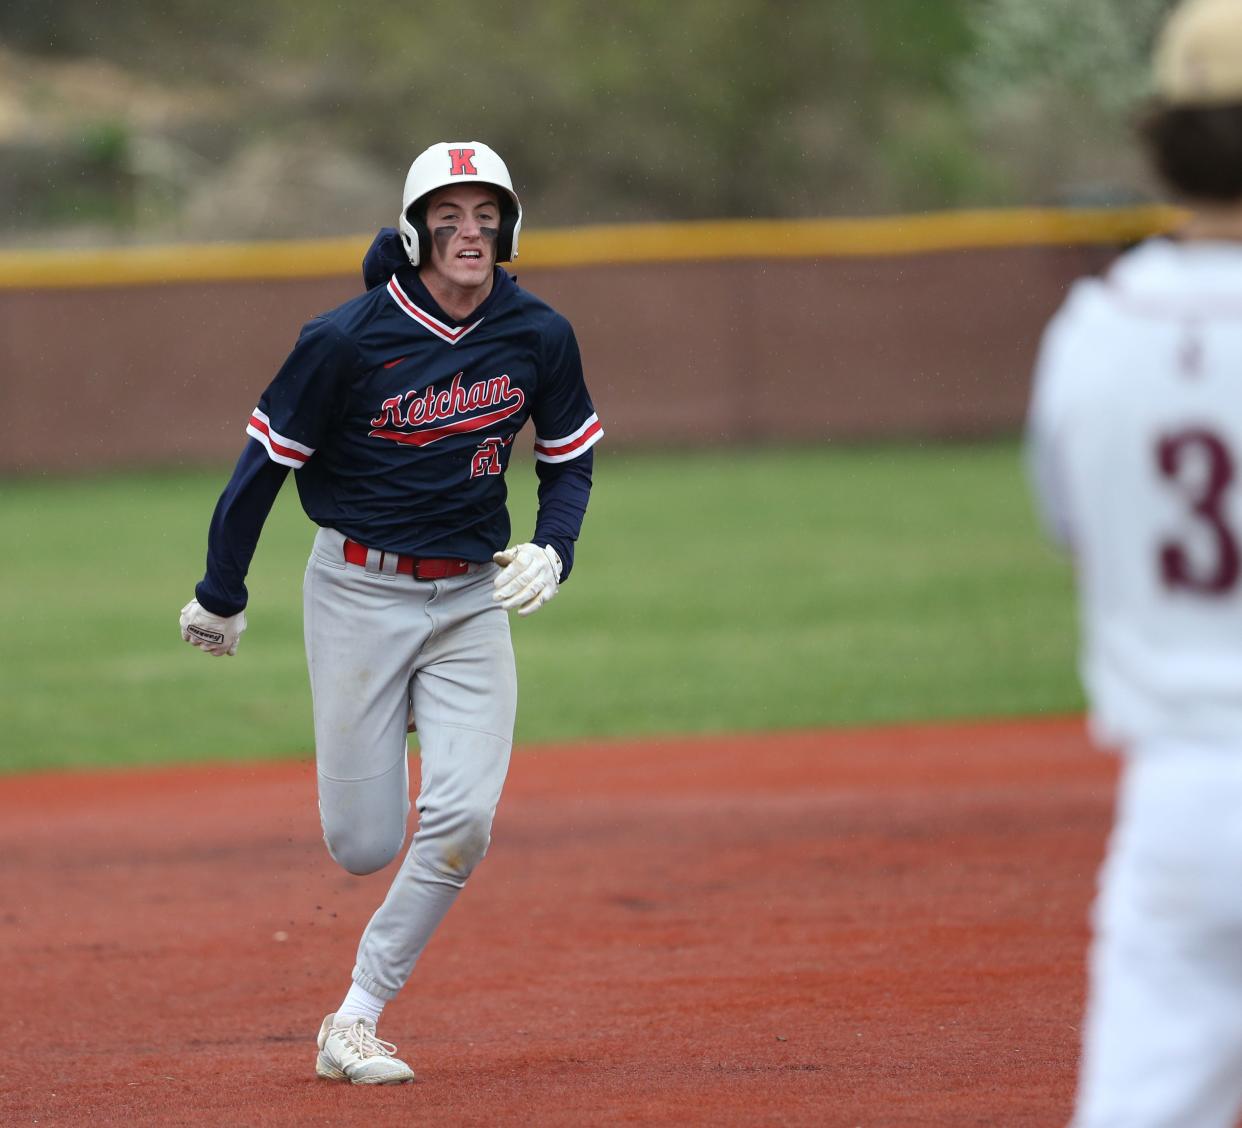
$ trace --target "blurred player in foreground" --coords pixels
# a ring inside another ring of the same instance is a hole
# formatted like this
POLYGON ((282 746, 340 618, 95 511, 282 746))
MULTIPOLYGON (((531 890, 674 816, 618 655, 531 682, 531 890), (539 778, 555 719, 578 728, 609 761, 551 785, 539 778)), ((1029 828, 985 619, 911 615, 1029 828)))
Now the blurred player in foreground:
POLYGON ((593 445, 603 433, 586 390, 574 333, 565 318, 520 288, 497 263, 516 257, 523 210, 502 159, 482 143, 435 144, 413 161, 405 186, 399 230, 382 230, 363 263, 367 293, 307 323, 287 360, 259 400, 246 429, 251 438, 215 510, 208 539, 207 571, 180 618, 182 638, 212 655, 234 654, 245 623, 246 575, 263 523, 290 468, 295 470, 301 502, 317 531, 304 579, 305 640, 313 699, 320 816, 329 852, 349 873, 369 874, 392 862, 404 845, 410 808, 406 728, 418 728, 421 759, 418 827, 408 854, 362 936, 348 993, 319 1029, 316 1071, 320 1078, 366 1084, 405 1083, 415 1075, 375 1033, 381 1011, 406 983, 423 949, 486 850, 509 761, 516 707, 516 680, 507 609, 530 615, 553 597, 568 574, 591 487, 593 445), (504 478, 515 436, 529 418, 534 422, 539 506, 532 541, 510 547, 504 478))
POLYGON ((1038 363, 1027 438, 1032 474, 1045 518, 1075 557, 1082 629, 1081 667, 1095 738, 1124 752, 1116 819, 1094 906, 1086 1021, 1074 1128, 1232 1128, 1242 1110, 1242 0, 1190 0, 1173 12, 1158 42, 1155 61, 1156 99, 1142 126, 1153 165, 1189 213, 1174 237, 1150 240, 1123 256, 1103 279, 1079 281, 1047 329, 1038 363))

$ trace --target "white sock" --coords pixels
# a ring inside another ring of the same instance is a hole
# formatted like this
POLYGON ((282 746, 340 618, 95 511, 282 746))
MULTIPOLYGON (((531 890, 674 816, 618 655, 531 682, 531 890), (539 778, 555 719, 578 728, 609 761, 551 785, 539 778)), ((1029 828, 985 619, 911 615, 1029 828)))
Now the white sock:
POLYGON ((351 983, 350 989, 337 1011, 334 1025, 340 1026, 348 1024, 342 1021, 347 1018, 353 1020, 361 1017, 366 1018, 377 1024, 387 1001, 374 996, 356 983, 351 983))

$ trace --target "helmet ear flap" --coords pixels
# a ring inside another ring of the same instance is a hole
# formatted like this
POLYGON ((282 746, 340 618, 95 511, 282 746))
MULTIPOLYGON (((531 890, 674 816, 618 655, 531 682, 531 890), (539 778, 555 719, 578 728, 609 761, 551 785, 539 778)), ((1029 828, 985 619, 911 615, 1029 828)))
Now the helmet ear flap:
POLYGON ((497 249, 497 262, 508 262, 514 258, 515 231, 519 218, 518 211, 501 195, 501 218, 498 236, 497 249))
POLYGON ((426 199, 420 199, 411 203, 404 214, 405 220, 412 234, 407 250, 414 265, 430 261, 432 250, 432 243, 430 231, 426 221, 426 199))
POLYGON ((398 224, 399 233, 409 261, 416 266, 426 261, 430 253, 425 221, 418 217, 416 203, 413 203, 401 213, 398 224))

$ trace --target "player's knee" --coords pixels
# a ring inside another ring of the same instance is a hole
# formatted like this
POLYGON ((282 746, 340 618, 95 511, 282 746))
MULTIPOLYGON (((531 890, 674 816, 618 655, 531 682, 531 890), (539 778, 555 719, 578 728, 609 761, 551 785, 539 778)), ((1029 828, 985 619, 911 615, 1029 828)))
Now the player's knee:
POLYGON ((375 797, 354 786, 331 788, 321 781, 319 811, 324 840, 330 855, 337 864, 352 874, 361 875, 372 873, 388 865, 402 849, 407 834, 408 797, 404 804, 391 802, 379 803, 374 801, 375 797))
POLYGON ((469 808, 457 811, 450 830, 430 838, 419 852, 423 860, 442 875, 454 881, 463 882, 483 859, 490 843, 493 810, 485 808, 469 808))
POLYGON ((366 826, 338 828, 332 831, 325 825, 324 836, 330 856, 343 868, 354 875, 366 875, 377 871, 390 863, 400 851, 405 835, 381 834, 366 826))

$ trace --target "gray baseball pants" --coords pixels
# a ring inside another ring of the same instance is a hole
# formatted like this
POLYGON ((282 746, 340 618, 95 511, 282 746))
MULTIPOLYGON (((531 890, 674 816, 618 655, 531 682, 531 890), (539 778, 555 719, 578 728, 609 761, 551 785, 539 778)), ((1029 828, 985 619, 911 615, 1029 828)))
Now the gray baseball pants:
POLYGON ((508 768, 516 709, 516 675, 507 614, 492 599, 495 564, 480 565, 459 576, 425 582, 395 572, 396 558, 371 551, 365 567, 344 563, 342 533, 321 527, 313 545, 304 581, 305 642, 313 698, 320 818, 330 855, 350 873, 369 874, 388 864, 404 846, 410 805, 406 723, 412 702, 422 761, 418 829, 385 899, 363 933, 352 978, 379 998, 392 999, 407 981, 423 949, 489 845, 492 823, 508 768))

